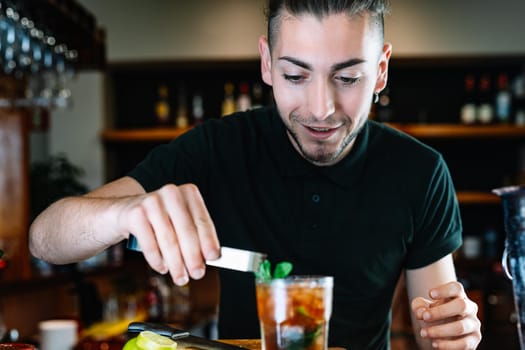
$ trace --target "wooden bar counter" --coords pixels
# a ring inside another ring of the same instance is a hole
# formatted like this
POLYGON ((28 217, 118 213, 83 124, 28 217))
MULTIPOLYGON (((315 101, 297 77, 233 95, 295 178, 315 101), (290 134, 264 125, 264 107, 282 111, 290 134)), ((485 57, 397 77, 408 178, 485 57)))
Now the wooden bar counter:
MULTIPOLYGON (((259 339, 222 339, 219 341, 226 343, 239 346, 245 348, 249 350, 261 350, 261 340, 259 339)), ((330 350, 344 350, 344 348, 336 347, 331 347, 327 349, 330 350)))
POLYGON ((250 350, 260 350, 261 348, 261 340, 259 339, 220 339, 220 341, 226 343, 239 346, 250 350))

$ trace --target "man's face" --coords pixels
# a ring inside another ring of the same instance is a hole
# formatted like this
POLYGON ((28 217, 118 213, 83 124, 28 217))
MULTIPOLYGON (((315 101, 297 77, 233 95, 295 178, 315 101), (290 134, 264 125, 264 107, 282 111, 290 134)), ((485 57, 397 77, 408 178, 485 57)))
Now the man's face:
POLYGON ((359 131, 364 124, 369 114, 373 93, 382 90, 386 83, 388 61, 391 49, 389 45, 380 46, 381 39, 376 29, 370 25, 368 15, 350 17, 345 14, 328 15, 321 19, 311 15, 303 15, 299 17, 284 14, 270 54, 266 38, 262 37, 259 42, 263 81, 272 86, 277 107, 292 143, 297 151, 307 160, 316 165, 325 166, 337 163, 349 152, 359 131))

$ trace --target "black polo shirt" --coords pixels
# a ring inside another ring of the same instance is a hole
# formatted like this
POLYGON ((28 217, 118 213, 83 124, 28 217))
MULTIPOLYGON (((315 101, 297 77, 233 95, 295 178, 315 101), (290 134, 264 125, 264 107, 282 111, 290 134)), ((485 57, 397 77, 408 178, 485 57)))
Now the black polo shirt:
MULTIPOLYGON (((318 167, 304 160, 295 150, 287 137, 285 128, 275 109, 263 108, 210 121, 195 128, 168 144, 157 147, 130 174, 148 191, 153 191, 168 183, 194 183, 199 187, 215 225, 221 245, 253 250, 267 253, 271 262, 290 261, 294 264, 294 274, 322 274, 334 276, 334 301, 329 344, 354 349, 387 349, 389 340, 390 310, 394 288, 402 270, 423 267, 454 251, 461 243, 461 222, 454 189, 447 167, 439 153, 409 136, 372 121, 367 122, 349 154, 333 167, 318 167)), ((221 296, 219 334, 221 338, 259 338, 253 274, 222 270, 221 275, 221 296)))

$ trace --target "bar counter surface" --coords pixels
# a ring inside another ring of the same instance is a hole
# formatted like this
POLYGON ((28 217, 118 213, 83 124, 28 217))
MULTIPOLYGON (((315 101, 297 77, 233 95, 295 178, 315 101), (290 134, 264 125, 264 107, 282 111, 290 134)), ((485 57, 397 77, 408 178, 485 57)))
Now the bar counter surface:
MULTIPOLYGON (((249 350, 261 350, 261 340, 259 339, 220 339, 219 341, 230 344, 239 346, 245 348, 249 350)), ((327 349, 330 350, 344 350, 344 348, 336 347, 331 347, 327 349)))

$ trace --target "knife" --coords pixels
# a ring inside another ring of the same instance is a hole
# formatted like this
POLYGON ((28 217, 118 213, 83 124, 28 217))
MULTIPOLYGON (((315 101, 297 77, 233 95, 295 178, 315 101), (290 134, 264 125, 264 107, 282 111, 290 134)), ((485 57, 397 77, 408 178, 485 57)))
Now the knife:
POLYGON ((177 348, 182 348, 202 350, 247 350, 246 348, 217 341, 210 340, 205 338, 191 335, 188 331, 178 329, 165 324, 161 324, 144 322, 133 322, 128 325, 128 333, 138 333, 142 331, 151 331, 163 336, 165 336, 177 342, 177 348))
MULTIPOLYGON (((252 251, 222 246, 221 249, 221 254, 220 258, 213 260, 207 260, 206 265, 222 268, 245 272, 257 272, 261 263, 267 258, 266 254, 252 251)), ((128 239, 127 246, 128 249, 140 252, 141 250, 135 235, 130 234, 128 239)))

